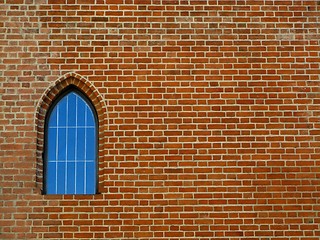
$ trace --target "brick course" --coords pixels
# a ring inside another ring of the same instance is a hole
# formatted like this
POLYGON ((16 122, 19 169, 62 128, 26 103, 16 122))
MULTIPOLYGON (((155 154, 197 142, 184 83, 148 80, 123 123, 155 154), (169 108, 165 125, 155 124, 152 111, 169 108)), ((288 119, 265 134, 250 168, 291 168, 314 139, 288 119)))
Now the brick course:
POLYGON ((263 240, 267 239, 316 240, 320 238, 320 170, 320 110, 320 0, 303 0, 0 0, 0 239, 236 239, 263 240), (99 194, 92 196, 58 196, 42 195, 42 161, 44 122, 47 109, 60 91, 73 84, 86 93, 97 109, 99 121, 99 194))

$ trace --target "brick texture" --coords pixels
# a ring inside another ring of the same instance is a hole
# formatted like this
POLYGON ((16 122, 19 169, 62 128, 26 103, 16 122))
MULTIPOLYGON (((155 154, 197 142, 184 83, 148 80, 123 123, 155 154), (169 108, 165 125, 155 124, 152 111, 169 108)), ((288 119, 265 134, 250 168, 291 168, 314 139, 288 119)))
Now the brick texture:
POLYGON ((307 0, 0 0, 0 239, 174 239, 319 240, 320 233, 320 0, 307 0), (99 194, 92 196, 50 196, 41 194, 43 174, 42 161, 44 121, 48 108, 56 96, 68 85, 75 85, 86 93, 97 109, 99 121, 99 194))

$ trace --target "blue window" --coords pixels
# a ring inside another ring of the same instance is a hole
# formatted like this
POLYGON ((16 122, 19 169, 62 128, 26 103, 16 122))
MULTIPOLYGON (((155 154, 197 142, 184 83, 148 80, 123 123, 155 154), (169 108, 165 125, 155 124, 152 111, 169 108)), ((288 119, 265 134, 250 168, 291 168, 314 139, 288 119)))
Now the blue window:
POLYGON ((58 98, 52 106, 46 119, 45 168, 44 185, 46 194, 95 194, 97 187, 97 126, 96 113, 92 104, 86 98, 83 94, 76 90, 70 91, 58 98))

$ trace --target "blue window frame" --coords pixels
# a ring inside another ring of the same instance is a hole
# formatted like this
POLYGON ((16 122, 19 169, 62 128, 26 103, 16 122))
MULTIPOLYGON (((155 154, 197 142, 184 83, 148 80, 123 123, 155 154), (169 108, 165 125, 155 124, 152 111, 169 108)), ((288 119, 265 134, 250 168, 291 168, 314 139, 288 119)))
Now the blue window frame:
POLYGON ((95 110, 93 106, 82 93, 76 90, 71 90, 60 96, 54 103, 50 109, 46 120, 45 165, 44 188, 45 194, 95 194, 97 190, 97 119, 95 110))

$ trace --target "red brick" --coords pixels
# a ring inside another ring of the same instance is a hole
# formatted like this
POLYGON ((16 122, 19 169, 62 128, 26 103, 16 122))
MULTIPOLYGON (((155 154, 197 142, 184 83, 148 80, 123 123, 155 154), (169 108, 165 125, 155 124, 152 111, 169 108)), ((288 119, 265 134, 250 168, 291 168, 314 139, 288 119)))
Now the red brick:
POLYGON ((36 8, 31 1, 0 0, 2 4, 0 30, 1 65, 0 88, 0 212, 1 238, 8 239, 88 239, 135 238, 158 239, 238 239, 281 238, 318 239, 320 231, 314 231, 319 220, 318 193, 319 139, 319 45, 317 28, 319 13, 318 1, 208 0, 161 0, 50 0, 36 8), (99 194, 92 196, 41 196, 44 174, 42 158, 46 114, 53 100, 71 83, 86 93, 97 110, 99 126, 99 194))

